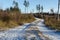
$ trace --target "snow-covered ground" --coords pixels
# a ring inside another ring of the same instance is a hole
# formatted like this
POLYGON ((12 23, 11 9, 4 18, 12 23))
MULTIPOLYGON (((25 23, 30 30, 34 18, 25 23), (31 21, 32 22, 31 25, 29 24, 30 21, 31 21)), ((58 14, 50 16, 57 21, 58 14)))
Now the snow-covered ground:
MULTIPOLYGON (((10 29, 6 31, 0 32, 0 40, 34 40, 32 39, 37 40, 42 40, 43 38, 44 37, 37 37, 39 36, 37 32, 35 32, 35 28, 32 32, 33 33, 26 32, 26 28, 27 29, 31 27, 37 27, 38 28, 40 32, 42 32, 43 35, 49 38, 49 39, 46 40, 52 39, 50 40, 60 40, 60 33, 59 35, 60 31, 58 34, 55 30, 51 30, 46 27, 44 23, 44 21, 45 20, 36 18, 36 21, 35 21, 31 23, 26 23, 23 25, 13 29, 10 29), (36 37, 36 38, 35 39, 35 37, 36 37)), ((44 40, 45 40, 46 39, 44 39, 44 40)))
POLYGON ((46 36, 52 40, 60 40, 60 31, 58 32, 55 31, 57 30, 52 30, 47 28, 43 22, 45 21, 42 19, 38 20, 39 22, 35 23, 39 26, 37 26, 41 32, 42 32, 44 36, 46 36))

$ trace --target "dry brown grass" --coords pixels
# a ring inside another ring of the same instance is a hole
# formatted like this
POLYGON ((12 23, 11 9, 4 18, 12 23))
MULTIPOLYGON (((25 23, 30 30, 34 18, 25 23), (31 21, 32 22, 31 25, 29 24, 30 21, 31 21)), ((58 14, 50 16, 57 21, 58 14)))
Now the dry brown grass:
POLYGON ((20 10, 14 10, 15 9, 14 7, 12 12, 11 10, 7 11, 9 10, 0 10, 0 29, 2 29, 13 28, 17 26, 22 25, 25 23, 29 23, 35 20, 33 15, 31 14, 22 14, 20 10))
POLYGON ((55 29, 60 30, 60 20, 58 21, 54 16, 52 17, 46 17, 45 20, 45 24, 51 28, 55 29))

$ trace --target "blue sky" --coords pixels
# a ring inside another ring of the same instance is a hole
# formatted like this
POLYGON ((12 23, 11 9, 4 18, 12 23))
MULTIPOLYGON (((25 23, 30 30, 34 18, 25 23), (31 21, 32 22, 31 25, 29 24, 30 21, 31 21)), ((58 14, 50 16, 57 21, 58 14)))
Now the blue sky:
MULTIPOLYGON (((26 0, 29 1, 30 5, 29 6, 29 10, 28 8, 29 12, 34 10, 35 13, 36 11, 36 5, 39 4, 44 7, 44 12, 49 12, 52 7, 56 13, 58 5, 58 0, 26 0)), ((1 8, 5 9, 8 8, 13 5, 12 2, 13 4, 13 0, 0 0, 0 8, 1 8)), ((17 1, 19 3, 19 7, 23 13, 24 11, 25 13, 25 8, 23 4, 24 2, 24 0, 14 0, 17 1)))

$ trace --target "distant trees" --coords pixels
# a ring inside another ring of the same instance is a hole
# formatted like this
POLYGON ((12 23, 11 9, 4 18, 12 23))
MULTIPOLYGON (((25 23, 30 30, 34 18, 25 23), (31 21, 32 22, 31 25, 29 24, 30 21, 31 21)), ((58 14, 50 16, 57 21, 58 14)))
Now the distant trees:
POLYGON ((13 0, 13 4, 15 8, 18 8, 18 2, 14 1, 13 0))
POLYGON ((36 8, 40 14, 40 4, 39 4, 35 6, 37 7, 36 8))
POLYGON ((36 5, 36 8, 39 13, 41 12, 42 14, 43 10, 43 6, 39 6, 41 5, 40 4, 36 5))
POLYGON ((25 7, 25 13, 28 12, 29 3, 30 2, 25 0, 23 4, 25 7))

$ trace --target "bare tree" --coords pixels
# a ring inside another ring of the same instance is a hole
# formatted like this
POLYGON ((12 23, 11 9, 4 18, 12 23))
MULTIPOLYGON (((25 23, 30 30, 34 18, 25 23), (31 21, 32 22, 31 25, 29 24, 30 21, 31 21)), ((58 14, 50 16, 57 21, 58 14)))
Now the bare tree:
POLYGON ((23 5, 25 6, 25 14, 27 12, 28 13, 29 1, 27 1, 25 0, 23 5))
POLYGON ((40 14, 40 4, 35 6, 37 7, 36 8, 40 14))
POLYGON ((41 11, 43 14, 43 6, 41 6, 41 11))
POLYGON ((58 18, 57 16, 59 22, 59 12, 60 4, 60 0, 58 0, 58 16, 57 14, 58 18))
POLYGON ((43 10, 43 6, 41 6, 41 8, 42 18, 44 18, 43 10))

